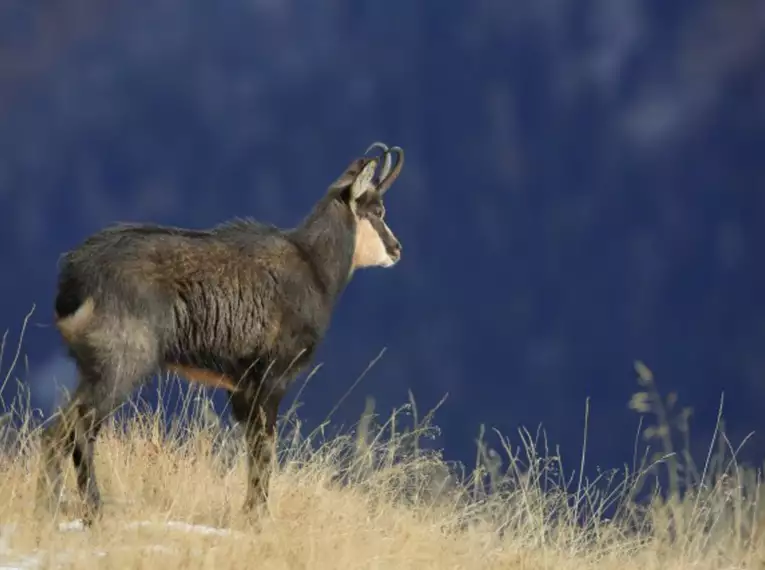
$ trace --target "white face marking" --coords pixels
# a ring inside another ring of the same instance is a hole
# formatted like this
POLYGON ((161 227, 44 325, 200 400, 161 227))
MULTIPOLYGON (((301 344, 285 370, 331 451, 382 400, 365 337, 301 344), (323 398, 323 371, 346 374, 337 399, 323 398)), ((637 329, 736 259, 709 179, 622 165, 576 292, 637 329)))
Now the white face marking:
POLYGON ((378 233, 367 219, 362 218, 358 220, 356 235, 356 239, 353 263, 353 268, 374 267, 390 267, 396 263, 388 254, 384 244, 378 233))

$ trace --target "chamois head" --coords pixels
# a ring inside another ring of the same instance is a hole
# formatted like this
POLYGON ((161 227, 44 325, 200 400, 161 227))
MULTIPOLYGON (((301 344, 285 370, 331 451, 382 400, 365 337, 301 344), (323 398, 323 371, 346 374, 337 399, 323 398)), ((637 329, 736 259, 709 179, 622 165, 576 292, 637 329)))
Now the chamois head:
POLYGON ((331 191, 338 192, 344 202, 348 205, 356 220, 356 237, 352 269, 367 267, 391 267, 400 261, 402 246, 384 220, 385 212, 383 196, 400 174, 404 161, 404 151, 396 146, 389 148, 383 143, 375 142, 367 150, 365 154, 375 148, 380 148, 383 153, 382 166, 376 178, 375 174, 380 161, 376 158, 367 156, 354 160, 340 177, 330 187, 331 191), (394 168, 392 162, 392 154, 398 155, 394 168))

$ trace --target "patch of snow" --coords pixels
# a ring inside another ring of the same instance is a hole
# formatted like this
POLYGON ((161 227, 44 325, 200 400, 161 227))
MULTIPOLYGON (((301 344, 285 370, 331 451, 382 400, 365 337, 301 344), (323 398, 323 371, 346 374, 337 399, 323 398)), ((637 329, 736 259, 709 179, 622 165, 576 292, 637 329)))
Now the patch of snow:
POLYGON ((141 550, 149 552, 155 552, 167 554, 176 554, 178 551, 169 547, 160 544, 150 545, 151 546, 142 547, 141 550))
POLYGON ((60 523, 58 527, 60 531, 64 532, 81 531, 85 530, 86 527, 84 523, 81 519, 76 519, 74 520, 60 523))
POLYGON ((169 529, 187 532, 193 532, 203 534, 221 536, 233 536, 232 531, 225 529, 176 521, 168 521, 164 523, 148 521, 138 521, 125 526, 128 528, 132 528, 152 526, 162 526, 169 529))
POLYGON ((39 556, 22 556, 10 561, 6 561, 0 564, 0 570, 26 570, 36 568, 42 564, 39 556))
MULTIPOLYGON (((10 547, 9 538, 17 528, 17 524, 0 524, 0 570, 35 570, 43 566, 43 556, 46 552, 36 549, 26 554, 15 553, 10 547)), ((136 521, 125 524, 123 528, 155 527, 184 532, 215 536, 243 536, 243 533, 220 528, 177 521, 136 521)), ((71 521, 63 522, 58 525, 58 530, 62 532, 76 532, 83 531, 87 528, 81 519, 76 519, 71 521)), ((176 554, 178 551, 161 544, 154 544, 139 547, 138 549, 143 551, 170 554, 176 554)), ((56 562, 64 562, 82 554, 81 550, 77 552, 63 550, 56 552, 53 556, 56 562)), ((103 550, 92 550, 91 555, 99 558, 107 556, 108 552, 103 550)), ((116 547, 119 549, 128 547, 116 547)))

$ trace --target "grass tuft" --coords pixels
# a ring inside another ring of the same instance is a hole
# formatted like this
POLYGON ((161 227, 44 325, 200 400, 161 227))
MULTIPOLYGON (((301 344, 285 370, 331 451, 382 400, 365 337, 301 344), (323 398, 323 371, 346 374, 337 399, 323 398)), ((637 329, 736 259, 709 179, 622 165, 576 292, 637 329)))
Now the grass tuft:
POLYGON ((639 434, 650 446, 633 467, 601 473, 592 481, 583 475, 586 445, 578 468, 569 474, 541 431, 534 433, 522 429, 512 438, 496 432, 480 434, 475 466, 469 470, 448 462, 428 444, 436 432, 434 410, 420 418, 413 400, 384 418, 375 414, 372 400, 358 423, 330 436, 330 421, 307 433, 293 407, 280 419, 278 454, 267 510, 256 525, 241 515, 245 467, 239 426, 226 423, 214 412, 208 393, 192 388, 182 398, 182 422, 154 409, 138 396, 104 428, 97 446, 97 470, 106 505, 102 523, 86 531, 77 522, 79 501, 74 490, 73 469, 68 468, 67 499, 56 519, 40 519, 33 509, 41 427, 26 397, 19 396, 0 411, 0 565, 4 568, 253 568, 343 568, 610 569, 761 568, 765 560, 759 501, 761 470, 737 464, 735 448, 726 440, 721 413, 715 437, 700 468, 688 452, 690 411, 678 408, 676 394, 663 398, 648 367, 636 365, 639 390, 629 404, 648 423, 639 434))

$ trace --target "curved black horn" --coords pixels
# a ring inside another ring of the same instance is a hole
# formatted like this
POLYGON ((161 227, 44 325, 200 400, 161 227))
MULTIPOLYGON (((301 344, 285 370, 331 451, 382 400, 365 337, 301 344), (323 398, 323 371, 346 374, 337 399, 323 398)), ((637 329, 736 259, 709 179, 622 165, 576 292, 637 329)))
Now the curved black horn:
POLYGON ((375 142, 366 150, 365 154, 368 154, 372 149, 377 148, 381 149, 385 158, 379 175, 378 180, 381 181, 385 179, 388 175, 390 171, 392 164, 392 158, 390 154, 390 150, 387 145, 381 142, 375 142))
POLYGON ((378 141, 371 144, 365 152, 365 154, 369 153, 372 149, 376 148, 380 148, 383 152, 384 153, 389 151, 388 146, 383 143, 378 141))
POLYGON ((396 152, 397 156, 396 165, 390 173, 386 172, 386 176, 380 180, 377 190, 381 197, 389 188, 398 177, 403 167, 404 161, 404 153, 403 149, 397 146, 389 148, 386 152, 386 165, 387 165, 392 154, 396 152))

